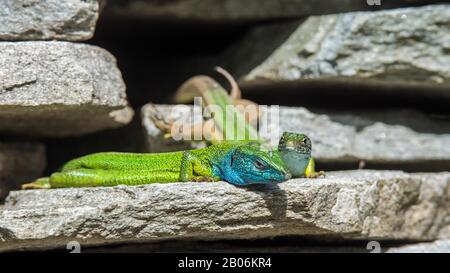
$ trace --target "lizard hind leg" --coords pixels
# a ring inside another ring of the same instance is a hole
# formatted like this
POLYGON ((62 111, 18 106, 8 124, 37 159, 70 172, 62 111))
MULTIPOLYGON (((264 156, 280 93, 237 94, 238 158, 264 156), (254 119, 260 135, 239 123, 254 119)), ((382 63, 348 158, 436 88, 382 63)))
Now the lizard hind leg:
POLYGON ((152 121, 156 127, 166 134, 170 133, 173 125, 173 121, 169 121, 164 118, 164 116, 154 104, 150 102, 148 105, 151 106, 147 109, 149 109, 149 117, 152 121))
MULTIPOLYGON (((169 138, 173 137, 173 132, 175 121, 173 120, 166 120, 163 114, 159 111, 157 107, 151 103, 149 103, 150 107, 149 108, 149 117, 155 126, 164 134, 164 138, 168 139, 169 138)), ((189 125, 185 125, 181 128, 175 128, 177 134, 181 134, 181 139, 188 140, 197 140, 194 136, 202 135, 203 131, 203 126, 204 126, 203 122, 199 122, 189 125)))
POLYGON ((44 178, 40 178, 35 181, 21 185, 21 189, 25 190, 28 189, 47 189, 51 188, 50 182, 50 178, 48 177, 42 177, 44 178))

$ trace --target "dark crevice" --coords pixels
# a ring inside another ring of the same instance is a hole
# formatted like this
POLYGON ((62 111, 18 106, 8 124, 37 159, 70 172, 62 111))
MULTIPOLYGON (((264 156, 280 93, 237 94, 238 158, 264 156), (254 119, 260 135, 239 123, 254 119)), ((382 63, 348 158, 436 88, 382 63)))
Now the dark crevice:
MULTIPOLYGON (((227 240, 223 239, 213 240, 199 240, 191 239, 169 240, 162 240, 150 242, 134 243, 119 243, 95 247, 96 246, 83 248, 83 253, 94 252, 120 252, 147 253, 155 252, 174 253, 219 252, 242 252, 246 253, 271 252, 289 252, 293 253, 302 252, 339 252, 362 253, 367 253, 371 251, 368 247, 368 242, 373 240, 357 240, 347 239, 337 236, 310 235, 312 236, 284 236, 272 238, 256 239, 227 240)), ((392 247, 398 247, 410 244, 422 242, 423 241, 401 240, 377 240, 380 244, 382 253, 392 247)), ((66 248, 49 251, 52 252, 67 252, 66 248)))
POLYGON ((435 114, 450 114, 450 88, 447 84, 436 87, 427 86, 419 83, 407 86, 393 82, 386 83, 378 82, 369 82, 351 83, 351 80, 339 79, 325 80, 305 80, 288 83, 278 83, 268 85, 261 81, 259 82, 247 83, 242 85, 244 96, 261 104, 272 104, 292 106, 303 106, 309 108, 318 108, 342 110, 379 109, 395 108, 399 109, 406 108, 411 108, 435 114))
MULTIPOLYGON (((4 91, 7 92, 13 91, 15 89, 19 88, 32 84, 36 83, 37 80, 28 80, 30 81, 26 81, 9 85, 5 87, 4 86, 4 91)), ((4 92, 0 92, 1 95, 4 92)))

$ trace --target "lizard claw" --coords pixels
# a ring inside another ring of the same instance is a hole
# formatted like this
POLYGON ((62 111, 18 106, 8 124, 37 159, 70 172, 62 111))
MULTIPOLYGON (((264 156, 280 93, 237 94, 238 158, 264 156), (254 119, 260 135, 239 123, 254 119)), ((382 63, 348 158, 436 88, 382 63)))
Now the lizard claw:
POLYGON ((314 172, 307 175, 306 174, 306 178, 316 179, 317 178, 324 178, 326 177, 326 173, 324 171, 320 171, 318 172, 314 172))
POLYGON ((193 182, 213 182, 217 181, 212 177, 204 176, 197 176, 199 177, 194 177, 193 180, 193 182))

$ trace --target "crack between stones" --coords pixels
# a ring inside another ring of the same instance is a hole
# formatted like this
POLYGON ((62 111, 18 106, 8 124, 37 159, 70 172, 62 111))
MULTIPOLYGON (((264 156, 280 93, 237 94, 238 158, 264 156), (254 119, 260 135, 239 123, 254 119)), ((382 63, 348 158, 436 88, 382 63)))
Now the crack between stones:
POLYGON ((5 87, 3 92, 0 92, 0 94, 13 91, 15 89, 30 85, 36 83, 37 81, 38 80, 35 79, 31 80, 19 83, 16 83, 5 87))

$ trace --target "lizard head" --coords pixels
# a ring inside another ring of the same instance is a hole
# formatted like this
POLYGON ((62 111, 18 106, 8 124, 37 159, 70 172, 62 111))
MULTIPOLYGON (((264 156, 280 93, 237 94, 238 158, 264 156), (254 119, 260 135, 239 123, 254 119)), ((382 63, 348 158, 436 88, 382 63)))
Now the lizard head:
POLYGON ((290 173, 286 169, 282 160, 278 152, 265 149, 263 149, 261 145, 256 143, 247 143, 249 144, 242 145, 236 148, 231 155, 230 166, 230 171, 233 177, 227 181, 231 183, 239 185, 260 184, 266 184, 285 181, 291 177, 290 173))
POLYGON ((312 146, 311 140, 304 134, 299 133, 287 132, 283 132, 279 142, 278 148, 280 151, 291 150, 292 150, 298 153, 306 154, 310 155, 311 154, 312 146))
POLYGON ((284 132, 281 137, 279 142, 278 149, 281 156, 286 166, 292 174, 296 177, 303 176, 311 158, 311 153, 312 147, 311 140, 304 134, 288 132, 284 132))

